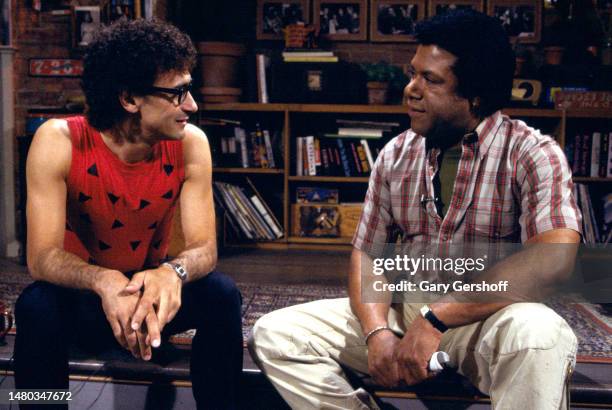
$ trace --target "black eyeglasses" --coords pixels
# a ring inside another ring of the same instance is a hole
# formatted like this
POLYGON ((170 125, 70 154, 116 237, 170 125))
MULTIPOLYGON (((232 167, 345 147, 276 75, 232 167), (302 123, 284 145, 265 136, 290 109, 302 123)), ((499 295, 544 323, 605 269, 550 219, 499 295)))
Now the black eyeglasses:
POLYGON ((158 92, 167 93, 178 97, 178 105, 180 105, 184 102, 186 98, 188 93, 192 91, 192 82, 183 86, 174 88, 168 88, 152 86, 149 88, 149 92, 153 93, 154 92, 158 92))

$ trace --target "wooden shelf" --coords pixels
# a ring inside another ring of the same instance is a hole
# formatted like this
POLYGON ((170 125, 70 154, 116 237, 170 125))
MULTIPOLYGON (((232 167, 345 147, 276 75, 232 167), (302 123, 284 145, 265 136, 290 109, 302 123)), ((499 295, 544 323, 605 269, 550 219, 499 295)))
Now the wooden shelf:
POLYGON ((592 110, 570 110, 566 111, 566 116, 569 118, 605 118, 609 119, 612 118, 612 110, 608 109, 609 110, 599 109, 592 110))
POLYGON ((299 181, 322 182, 326 182, 349 183, 366 183, 369 181, 369 177, 352 177, 330 176, 288 176, 289 181, 299 181))
POLYGON ((312 244, 340 244, 351 245, 351 238, 342 237, 336 238, 327 238, 323 237, 319 238, 303 237, 299 237, 291 236, 287 238, 289 243, 312 244))
POLYGON ((213 173, 224 173, 247 174, 284 174, 284 169, 266 168, 241 168, 235 167, 237 168, 227 167, 213 167, 213 173))
POLYGON ((202 111, 258 111, 281 112, 287 110, 287 104, 271 104, 249 103, 204 103, 200 102, 201 106, 200 107, 202 111))
POLYGON ((511 117, 526 117, 549 118, 562 118, 563 112, 558 110, 552 109, 528 108, 506 108, 502 110, 502 113, 507 115, 511 117))
POLYGON ((581 182, 585 183, 594 182, 612 182, 612 178, 591 177, 590 177, 574 177, 572 178, 574 182, 581 182))

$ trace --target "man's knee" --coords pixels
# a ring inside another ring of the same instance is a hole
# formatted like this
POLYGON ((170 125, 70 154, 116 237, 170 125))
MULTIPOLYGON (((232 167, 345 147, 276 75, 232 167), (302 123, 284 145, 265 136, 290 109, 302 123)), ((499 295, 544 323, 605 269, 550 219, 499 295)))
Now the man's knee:
POLYGON ((213 270, 206 278, 206 286, 210 287, 209 292, 213 293, 216 300, 223 305, 233 307, 240 307, 242 304, 242 296, 235 282, 228 276, 222 273, 213 270))
POLYGON ((251 334, 248 340, 248 346, 251 353, 256 359, 279 359, 287 356, 289 350, 296 348, 294 336, 297 336, 298 330, 294 328, 285 312, 287 308, 269 313, 259 318, 253 327, 251 334))
POLYGON ((17 300, 15 307, 15 314, 16 320, 22 328, 32 323, 38 326, 45 323, 49 323, 57 318, 61 305, 61 288, 46 282, 38 281, 27 286, 17 300))
POLYGON ((577 342, 576 337, 566 321, 551 309, 542 304, 534 303, 516 303, 505 308, 489 319, 494 319, 491 330, 498 334, 493 338, 489 338, 489 343, 485 343, 484 347, 491 350, 489 352, 497 351, 501 354, 512 354, 524 349, 538 349, 542 350, 557 349, 569 354, 574 351, 577 342), (494 346, 492 341, 495 341, 501 345, 494 346))

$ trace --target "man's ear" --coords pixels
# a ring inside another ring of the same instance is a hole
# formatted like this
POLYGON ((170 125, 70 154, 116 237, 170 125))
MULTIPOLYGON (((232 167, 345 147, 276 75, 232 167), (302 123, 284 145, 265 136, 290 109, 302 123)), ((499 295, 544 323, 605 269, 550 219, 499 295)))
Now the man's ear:
POLYGON ((470 111, 474 114, 478 115, 479 114, 482 107, 482 105, 481 98, 479 96, 472 98, 470 101, 470 111))
POLYGON ((134 114, 138 112, 140 108, 140 98, 134 96, 126 91, 122 91, 119 97, 120 103, 125 110, 130 113, 134 114))

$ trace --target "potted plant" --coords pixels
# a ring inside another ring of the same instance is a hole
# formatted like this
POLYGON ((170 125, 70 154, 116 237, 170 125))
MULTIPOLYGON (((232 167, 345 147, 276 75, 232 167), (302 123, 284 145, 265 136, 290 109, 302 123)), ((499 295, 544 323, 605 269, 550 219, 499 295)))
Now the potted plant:
POLYGON ((395 92, 399 90, 399 94, 401 97, 401 91, 407 83, 407 77, 403 72, 400 67, 392 65, 383 61, 375 63, 369 63, 361 64, 361 69, 365 72, 367 80, 366 84, 368 91, 368 104, 385 104, 394 100, 397 96, 395 92))

